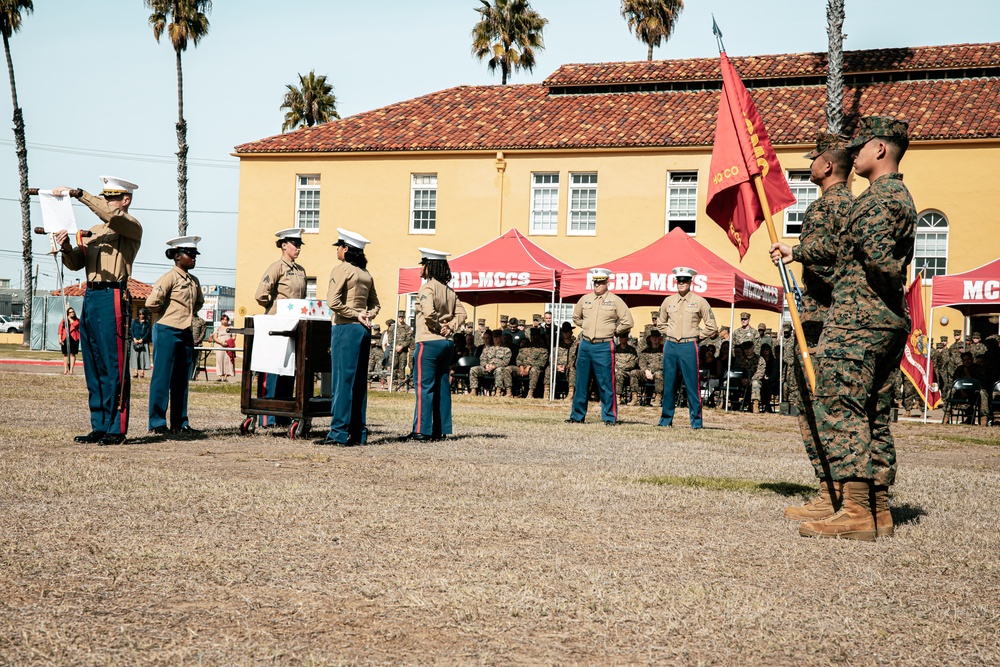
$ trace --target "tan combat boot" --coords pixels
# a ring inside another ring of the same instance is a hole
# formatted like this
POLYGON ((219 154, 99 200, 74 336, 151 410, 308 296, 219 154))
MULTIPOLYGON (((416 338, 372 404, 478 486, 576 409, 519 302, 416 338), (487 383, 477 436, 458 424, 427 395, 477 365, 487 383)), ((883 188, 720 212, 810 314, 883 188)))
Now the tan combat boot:
POLYGON ((874 492, 874 506, 876 529, 877 537, 894 537, 894 528, 893 521, 888 504, 888 486, 873 486, 874 492))
POLYGON ((842 502, 842 482, 829 482, 825 480, 820 480, 820 486, 818 495, 803 505, 787 507, 784 512, 785 518, 797 521, 817 521, 830 517, 840 509, 842 502), (831 485, 833 494, 831 496, 831 485))
POLYGON ((801 536, 849 539, 872 541, 876 540, 876 526, 872 507, 871 496, 872 484, 866 481, 852 481, 843 483, 843 503, 841 509, 829 518, 819 521, 801 523, 799 531, 801 536))

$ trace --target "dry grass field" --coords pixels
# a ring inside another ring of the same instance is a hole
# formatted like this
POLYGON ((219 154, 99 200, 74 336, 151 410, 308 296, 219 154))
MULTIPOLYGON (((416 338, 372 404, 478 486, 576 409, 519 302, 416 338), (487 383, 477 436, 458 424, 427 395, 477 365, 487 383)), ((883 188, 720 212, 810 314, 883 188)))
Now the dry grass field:
POLYGON ((342 665, 363 664, 1000 665, 1000 542, 996 506, 1000 493, 1000 429, 906 423, 896 428, 901 473, 893 501, 897 537, 873 543, 805 539, 780 515, 787 504, 800 502, 813 484, 792 417, 706 413, 706 429, 692 433, 683 414, 672 429, 657 429, 652 409, 624 407, 622 426, 565 425, 566 403, 457 397, 455 438, 432 444, 397 443, 393 437, 409 431, 413 395, 372 393, 368 407, 373 436, 368 446, 337 450, 264 432, 245 438, 236 435, 241 416, 236 387, 202 384, 191 390, 191 417, 203 436, 181 441, 146 437, 147 380, 134 388, 131 438, 124 446, 103 448, 73 444, 71 436, 88 431, 83 378, 0 371, 0 665, 342 665))

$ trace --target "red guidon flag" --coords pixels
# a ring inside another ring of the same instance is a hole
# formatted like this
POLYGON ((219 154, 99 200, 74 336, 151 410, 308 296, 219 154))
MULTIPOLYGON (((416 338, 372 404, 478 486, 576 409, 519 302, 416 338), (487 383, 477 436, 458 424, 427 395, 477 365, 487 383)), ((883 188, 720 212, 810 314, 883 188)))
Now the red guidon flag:
POLYGON ((711 163, 707 200, 707 214, 725 230, 730 240, 738 249, 741 261, 748 248, 750 236, 764 221, 762 206, 751 178, 761 175, 771 214, 775 214, 796 202, 786 180, 763 123, 744 85, 724 52, 720 53, 723 81, 718 118, 711 163))
POLYGON ((927 335, 922 296, 922 274, 918 274, 909 288, 906 296, 911 318, 911 332, 907 340, 900 366, 901 371, 913 385, 920 396, 927 404, 930 409, 936 408, 941 402, 941 394, 935 381, 933 366, 927 362, 930 351, 930 340, 927 335))

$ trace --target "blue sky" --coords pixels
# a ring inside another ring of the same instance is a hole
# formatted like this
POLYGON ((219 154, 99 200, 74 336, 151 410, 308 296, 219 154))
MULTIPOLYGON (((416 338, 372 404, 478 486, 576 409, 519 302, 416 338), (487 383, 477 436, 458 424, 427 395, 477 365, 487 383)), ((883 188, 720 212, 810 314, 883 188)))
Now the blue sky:
MULTIPOLYGON (((235 145, 279 133, 282 120, 280 106, 285 86, 313 68, 333 82, 342 117, 457 85, 489 85, 500 81, 470 55, 469 35, 476 18, 477 0, 445 0, 361 2, 354 0, 304 0, 282 3, 259 0, 214 0, 209 37, 184 55, 185 113, 189 128, 189 232, 205 236, 197 273, 204 284, 234 284, 239 162, 230 155, 235 145)), ((46 188, 65 185, 99 191, 99 174, 119 175, 139 183, 132 211, 144 224, 144 241, 133 274, 149 283, 169 268, 162 252, 166 240, 176 235, 176 77, 172 47, 154 42, 142 0, 35 0, 36 9, 10 41, 20 104, 25 114, 31 186, 46 188)), ((773 1, 689 0, 670 42, 653 53, 655 58, 714 57, 717 53, 710 14, 716 14, 730 56, 826 51, 825 0, 773 1)), ((945 3, 922 0, 847 0, 846 50, 997 41, 1000 2, 980 0, 955 0, 945 3)), ((644 60, 647 48, 630 34, 619 12, 620 0, 534 0, 531 5, 550 21, 534 72, 514 74, 512 83, 539 82, 564 63, 644 60)), ((0 116, 7 120, 0 138, 0 274, 19 285, 21 272, 17 166, 10 121, 12 107, 6 77, 1 77, 0 116)), ((43 289, 55 286, 54 267, 43 238, 34 243, 43 289)), ((77 223, 86 228, 96 221, 85 209, 77 209, 77 223)), ((32 206, 33 225, 41 224, 37 203, 32 206)))

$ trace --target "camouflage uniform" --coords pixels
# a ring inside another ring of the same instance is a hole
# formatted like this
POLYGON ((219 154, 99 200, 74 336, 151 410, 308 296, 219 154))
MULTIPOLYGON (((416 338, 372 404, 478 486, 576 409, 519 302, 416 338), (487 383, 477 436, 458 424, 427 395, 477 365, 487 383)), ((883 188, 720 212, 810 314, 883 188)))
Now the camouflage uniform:
POLYGON ((503 370, 507 367, 510 360, 510 350, 506 347, 502 345, 495 345, 485 348, 480 359, 480 365, 470 369, 470 392, 475 394, 479 384, 479 378, 483 376, 494 377, 498 389, 500 384, 500 376, 503 370), (492 371, 486 370, 486 365, 492 365, 496 367, 492 371))
POLYGON ((393 383, 396 387, 405 380, 407 361, 411 355, 410 352, 413 342, 413 332, 411 327, 405 323, 399 323, 398 320, 387 328, 387 338, 390 349, 390 361, 392 357, 393 344, 397 347, 402 347, 401 351, 395 353, 395 364, 393 372, 393 383))
MULTIPOLYGON (((622 399, 625 389, 626 383, 629 379, 632 372, 638 368, 638 354, 635 347, 630 344, 616 346, 614 350, 615 387, 615 391, 621 402, 625 403, 626 401, 622 399)), ((638 385, 632 384, 633 394, 638 385)))
POLYGON ((477 325, 476 329, 474 331, 474 343, 476 347, 484 344, 483 334, 487 329, 485 325, 485 319, 479 319, 477 325))
MULTIPOLYGON (((833 481, 866 480, 880 487, 893 484, 897 467, 894 444, 889 427, 891 374, 899 366, 910 324, 905 298, 906 269, 913 252, 917 215, 913 201, 898 172, 878 176, 854 202, 848 224, 842 230, 836 246, 833 299, 817 348, 817 389, 813 405, 823 454, 833 481)), ((812 265, 816 259, 829 260, 829 256, 801 244, 793 250, 793 258, 812 265)), ((875 118, 874 123, 888 123, 883 119, 875 118)), ((864 133, 854 141, 864 140, 864 133)))
POLYGON ((781 346, 782 362, 782 401, 789 402, 801 407, 800 395, 798 388, 795 369, 798 362, 799 352, 798 344, 794 332, 790 335, 782 337, 783 342, 781 346))
POLYGON ((950 359, 946 345, 946 337, 942 337, 942 341, 931 353, 931 360, 934 372, 934 379, 938 386, 943 401, 948 399, 952 382, 950 368, 949 369, 950 359))
POLYGON ((538 382, 548 364, 549 353, 546 347, 533 344, 522 346, 517 356, 516 365, 510 365, 503 368, 500 375, 500 386, 503 391, 513 392, 513 383, 515 374, 522 377, 521 373, 524 368, 528 369, 528 383, 527 396, 534 396, 538 382))
MULTIPOLYGON (((765 374, 766 366, 763 358, 752 348, 747 348, 740 353, 734 356, 735 367, 745 372, 750 380, 749 386, 750 390, 750 400, 759 402, 760 396, 761 383, 765 374)), ((748 405, 742 404, 741 409, 745 410, 750 409, 748 405)), ((745 390, 741 395, 746 398, 747 394, 745 390)))
MULTIPOLYGON (((802 293, 800 318, 804 337, 815 367, 816 347, 823 331, 824 322, 833 301, 834 272, 838 246, 855 200, 847 183, 840 182, 829 186, 820 197, 808 206, 803 219, 800 236, 800 248, 806 250, 811 261, 803 263, 801 269, 802 293)), ((792 357, 794 383, 790 384, 798 389, 785 394, 799 408, 798 422, 807 454, 819 479, 829 479, 826 462, 820 457, 821 447, 812 395, 795 335, 792 357)), ((827 135, 826 145, 819 143, 817 149, 844 146, 835 135, 827 135)))
MULTIPOLYGON (((966 347, 966 350, 972 354, 974 359, 979 356, 985 356, 987 351, 986 345, 981 342, 969 342, 966 347)), ((974 334, 969 338, 974 339, 979 339, 981 338, 978 334, 974 334)))
POLYGON ((652 380, 654 384, 653 405, 658 407, 663 391, 663 345, 656 347, 646 347, 638 355, 638 368, 632 371, 630 380, 633 392, 637 395, 641 392, 644 384, 649 381, 646 374, 647 370, 652 376, 652 380))
MULTIPOLYGON (((558 367, 563 366, 568 385, 571 391, 576 374, 572 371, 575 360, 576 343, 574 342, 568 344, 560 342, 557 348, 556 357, 557 375, 559 372, 558 367)), ((551 365, 547 363, 544 374, 544 384, 545 394, 548 395, 551 378, 551 365)))
POLYGON ((760 335, 756 328, 751 326, 745 327, 740 326, 732 331, 730 337, 731 344, 734 348, 749 340, 753 342, 755 352, 759 351, 760 335))
POLYGON ((373 374, 381 377, 383 372, 383 362, 384 352, 379 343, 381 339, 381 334, 377 332, 373 332, 370 350, 368 366, 368 373, 370 378, 373 374))

